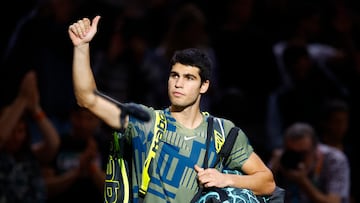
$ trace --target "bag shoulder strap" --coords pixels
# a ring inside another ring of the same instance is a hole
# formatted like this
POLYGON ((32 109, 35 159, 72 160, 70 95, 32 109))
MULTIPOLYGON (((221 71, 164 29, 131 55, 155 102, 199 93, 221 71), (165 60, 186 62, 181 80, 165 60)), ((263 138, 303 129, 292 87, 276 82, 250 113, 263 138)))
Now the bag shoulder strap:
MULTIPOLYGON (((208 168, 208 154, 211 138, 214 137, 215 143, 215 147, 218 153, 214 166, 215 166, 221 161, 219 160, 226 162, 227 158, 229 155, 231 151, 232 147, 237 135, 239 128, 237 127, 232 127, 225 139, 225 136, 222 135, 224 131, 222 127, 222 124, 220 119, 214 117, 209 115, 208 120, 208 124, 206 142, 206 150, 204 160, 203 168, 208 168)), ((191 203, 194 203, 198 201, 203 194, 203 192, 205 192, 210 189, 201 187, 199 189, 191 201, 191 203)), ((218 188, 212 188, 212 190, 216 190, 220 196, 221 201, 226 199, 226 192, 218 188)))
POLYGON ((204 158, 203 167, 204 168, 208 168, 208 153, 210 145, 211 138, 213 137, 213 117, 211 116, 209 116, 208 119, 207 133, 206 142, 206 149, 204 158))
POLYGON ((222 163, 226 163, 227 160, 230 154, 234 144, 240 128, 234 125, 229 131, 227 135, 225 137, 225 131, 223 123, 223 120, 220 118, 214 117, 212 118, 213 122, 212 126, 213 125, 212 129, 208 127, 208 131, 212 131, 210 138, 212 137, 214 138, 216 153, 217 151, 217 156, 215 162, 213 166, 214 167, 221 162, 222 163))
MULTIPOLYGON (((213 126, 214 120, 213 116, 209 115, 207 119, 208 123, 207 129, 206 144, 206 149, 204 157, 203 166, 201 167, 205 168, 208 168, 208 153, 210 145, 211 138, 213 137, 213 126)), ((190 203, 195 203, 201 196, 205 188, 201 187, 199 189, 192 199, 190 203)))
POLYGON ((166 131, 167 124, 166 122, 166 118, 164 112, 161 110, 157 110, 155 111, 156 115, 156 119, 154 127, 154 133, 152 139, 152 140, 148 154, 143 166, 142 179, 139 189, 139 197, 143 198, 145 195, 147 191, 150 180, 149 169, 150 165, 152 161, 155 157, 158 146, 159 141, 163 135, 166 131))
POLYGON ((224 132, 223 126, 220 119, 211 116, 208 117, 208 122, 206 148, 204 163, 207 166, 203 168, 208 168, 208 152, 211 138, 214 138, 215 143, 215 147, 218 155, 215 162, 214 167, 221 161, 221 162, 226 163, 227 160, 230 154, 237 136, 240 129, 239 127, 235 126, 232 127, 229 132, 227 136, 223 136, 224 132))
POLYGON ((225 141, 221 148, 220 152, 218 153, 217 160, 215 164, 215 166, 219 163, 220 159, 223 163, 226 163, 228 158, 230 154, 236 139, 240 128, 236 126, 235 126, 231 128, 227 136, 226 137, 225 141))

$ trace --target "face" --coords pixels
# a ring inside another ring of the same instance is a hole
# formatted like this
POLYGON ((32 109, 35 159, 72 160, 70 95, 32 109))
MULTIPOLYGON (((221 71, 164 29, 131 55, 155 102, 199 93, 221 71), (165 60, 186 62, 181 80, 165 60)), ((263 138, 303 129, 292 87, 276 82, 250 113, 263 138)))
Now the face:
POLYGON ((338 112, 333 112, 331 116, 328 120, 325 127, 326 127, 328 131, 332 133, 333 136, 338 136, 336 137, 340 140, 342 140, 346 133, 349 125, 349 117, 348 112, 342 111, 336 111, 338 112))
POLYGON ((168 93, 172 106, 185 108, 195 104, 199 105, 200 101, 201 95, 206 92, 209 86, 209 80, 201 84, 201 79, 199 73, 199 68, 187 65, 179 64, 181 63, 176 63, 172 68, 170 74, 168 82, 168 93))
POLYGON ((309 171, 312 167, 316 156, 316 151, 313 146, 313 142, 310 136, 306 136, 298 140, 287 140, 285 144, 286 144, 286 148, 297 153, 302 154, 303 160, 303 162, 308 169, 309 171))

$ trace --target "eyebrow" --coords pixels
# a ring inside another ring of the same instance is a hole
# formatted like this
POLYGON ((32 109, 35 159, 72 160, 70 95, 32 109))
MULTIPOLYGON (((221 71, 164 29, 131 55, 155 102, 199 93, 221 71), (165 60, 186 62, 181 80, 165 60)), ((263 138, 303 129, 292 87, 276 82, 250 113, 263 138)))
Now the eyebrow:
POLYGON ((170 74, 173 75, 181 75, 185 77, 189 77, 189 76, 193 77, 198 78, 195 74, 187 73, 183 74, 179 74, 179 73, 175 71, 171 71, 170 74))

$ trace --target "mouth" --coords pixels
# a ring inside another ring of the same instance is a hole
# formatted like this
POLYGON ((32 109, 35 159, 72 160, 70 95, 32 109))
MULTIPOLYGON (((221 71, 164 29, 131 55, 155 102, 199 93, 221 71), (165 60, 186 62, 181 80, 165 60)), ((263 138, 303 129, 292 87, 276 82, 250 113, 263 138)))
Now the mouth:
POLYGON ((171 93, 173 94, 172 95, 176 97, 179 97, 185 95, 180 92, 176 91, 175 91, 171 93))

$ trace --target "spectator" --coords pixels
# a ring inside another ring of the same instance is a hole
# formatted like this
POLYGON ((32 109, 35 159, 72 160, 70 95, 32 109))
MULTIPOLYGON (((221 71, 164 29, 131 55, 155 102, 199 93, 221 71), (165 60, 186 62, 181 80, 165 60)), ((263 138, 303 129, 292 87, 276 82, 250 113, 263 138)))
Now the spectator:
MULTIPOLYGON (((351 179, 354 180, 353 178, 356 174, 355 166, 356 164, 356 153, 354 147, 354 141, 351 140, 352 132, 350 132, 350 118, 351 110, 348 103, 344 100, 338 99, 333 99, 326 101, 323 106, 317 130, 320 140, 324 143, 339 149, 339 150, 343 151, 348 158, 351 168, 351 179)), ((356 194, 355 190, 355 183, 353 180, 351 183, 351 193, 353 200, 356 194)))
POLYGON ((333 100, 326 101, 323 106, 320 117, 320 121, 318 127, 318 132, 320 140, 324 143, 339 149, 340 150, 346 152, 345 139, 348 132, 349 126, 349 118, 350 110, 348 105, 345 101, 337 99, 331 99, 333 100))
POLYGON ((67 30, 67 25, 75 19, 81 4, 81 0, 47 0, 45 1, 38 1, 38 3, 30 13, 19 20, 16 29, 12 34, 2 62, 1 71, 1 90, 5 92, 5 96, 12 95, 14 91, 12 85, 5 87, 4 80, 8 83, 17 83, 29 69, 35 69, 37 75, 42 107, 47 113, 47 115, 55 125, 59 133, 62 133, 68 129, 68 120, 69 112, 75 101, 74 94, 71 85, 67 82, 72 80, 71 63, 71 47, 68 40, 63 37, 67 30), (49 36, 55 39, 52 43, 48 43, 49 36), (44 32, 38 32, 44 27, 49 28, 44 32), (10 82, 4 78, 10 79, 10 82))
POLYGON ((101 122, 94 114, 83 108, 77 107, 70 113, 70 119, 71 127, 70 134, 62 135, 61 143, 58 154, 52 164, 44 167, 45 175, 48 180, 49 196, 48 203, 67 202, 103 202, 103 193, 104 187, 107 152, 103 151, 109 147, 106 144, 106 136, 101 135, 101 122))
POLYGON ((55 128, 41 108, 39 101, 40 99, 37 86, 36 76, 34 72, 30 71, 24 77, 20 86, 18 94, 12 103, 2 108, 0 115, 0 202, 13 203, 23 202, 32 203, 41 203, 45 202, 46 192, 47 188, 43 177, 41 173, 41 166, 49 162, 57 152, 60 142, 58 134, 55 128), (30 120, 34 121, 40 129, 42 139, 35 143, 32 142, 29 127, 30 120))
POLYGON ((282 148, 275 150, 273 156, 270 160, 269 165, 273 172, 278 186, 285 188, 286 192, 285 202, 290 203, 308 203, 312 202, 341 203, 349 203, 350 199, 350 170, 348 160, 344 153, 336 148, 330 146, 319 142, 316 133, 312 126, 306 123, 296 122, 288 127, 284 135, 284 144, 282 148))

